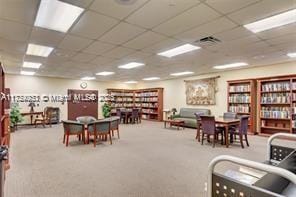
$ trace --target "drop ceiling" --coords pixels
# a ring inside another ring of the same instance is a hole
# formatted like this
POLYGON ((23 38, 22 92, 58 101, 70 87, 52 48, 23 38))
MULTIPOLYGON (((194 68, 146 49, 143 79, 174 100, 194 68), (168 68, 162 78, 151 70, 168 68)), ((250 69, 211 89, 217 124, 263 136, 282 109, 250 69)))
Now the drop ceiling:
POLYGON ((81 78, 87 76, 95 76, 96 73, 105 71, 116 72, 112 76, 96 76, 97 81, 117 81, 140 80, 151 77, 159 77, 163 79, 175 78, 170 73, 192 71, 196 74, 214 73, 213 66, 235 62, 247 62, 252 66, 258 66, 288 61, 294 61, 285 54, 296 51, 296 23, 254 34, 246 29, 242 25, 296 8, 296 0, 138 0, 130 5, 123 5, 114 0, 62 0, 65 2, 70 3, 85 9, 81 16, 77 19, 67 33, 63 33, 46 29, 35 27, 34 23, 40 2, 39 0, 0 0, 0 60, 3 64, 7 73, 19 74, 24 61, 39 62, 43 64, 37 71, 35 75, 68 78, 81 78), (199 45, 195 41, 207 36, 213 36, 221 40, 221 43, 201 46, 202 49, 171 58, 161 57, 156 54, 187 43, 199 45), (53 47, 54 51, 46 58, 26 55, 27 43, 31 43, 53 47), (125 71, 117 67, 130 62, 142 62, 146 65, 125 71))

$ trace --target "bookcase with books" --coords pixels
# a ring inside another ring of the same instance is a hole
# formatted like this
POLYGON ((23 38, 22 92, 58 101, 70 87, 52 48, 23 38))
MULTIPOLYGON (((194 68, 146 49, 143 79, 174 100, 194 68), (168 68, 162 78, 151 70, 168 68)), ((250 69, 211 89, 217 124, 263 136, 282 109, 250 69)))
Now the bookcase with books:
POLYGON ((258 82, 258 95, 259 93, 258 102, 259 110, 258 112, 260 117, 258 121, 258 125, 260 126, 259 133, 262 135, 269 135, 280 132, 291 133, 295 133, 295 119, 296 107, 295 103, 296 83, 296 76, 284 76, 280 77, 274 77, 259 79, 258 82))
POLYGON ((250 116, 249 121, 249 133, 254 134, 256 133, 256 81, 253 79, 245 79, 241 80, 236 80, 228 81, 228 97, 227 101, 228 111, 237 113, 239 115, 248 115, 250 116))
POLYGON ((116 113, 116 108, 141 108, 141 113, 142 119, 151 120, 162 121, 163 119, 163 88, 152 88, 148 89, 129 90, 123 89, 108 89, 108 94, 112 96, 114 98, 111 102, 112 113, 116 113))

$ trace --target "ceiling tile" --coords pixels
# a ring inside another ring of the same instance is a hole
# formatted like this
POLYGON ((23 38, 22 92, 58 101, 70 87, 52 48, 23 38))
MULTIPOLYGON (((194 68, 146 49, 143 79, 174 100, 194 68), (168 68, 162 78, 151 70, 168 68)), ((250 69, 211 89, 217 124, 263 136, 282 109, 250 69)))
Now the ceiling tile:
POLYGON ((50 54, 46 60, 47 62, 51 64, 52 63, 56 64, 58 63, 62 63, 69 60, 70 58, 74 56, 77 52, 69 50, 59 49, 54 49, 54 51, 50 54))
POLYGON ((18 23, 0 19, 0 37, 6 38, 11 40, 22 41, 27 41, 30 35, 31 29, 31 27, 29 26, 18 23))
POLYGON ((223 17, 216 20, 200 26, 193 29, 180 34, 176 36, 174 36, 184 41, 191 42, 193 42, 204 37, 210 36, 216 33, 217 33, 231 29, 237 26, 237 25, 225 17, 223 17))
POLYGON ((21 23, 28 24, 30 24, 29 25, 34 23, 35 15, 37 11, 39 2, 39 0, 1 0, 0 3, 0 18, 5 19, 7 19, 21 23))
POLYGON ((64 38, 65 34, 60 32, 49 30, 42 28, 34 27, 31 34, 30 39, 30 43, 38 43, 38 44, 47 46, 56 47, 61 41, 64 38))
POLYGON ((118 23, 119 21, 114 19, 91 11, 86 11, 79 20, 74 26, 71 30, 71 33, 85 37, 93 39, 95 39, 101 36, 110 29, 118 23))
POLYGON ((124 60, 133 61, 140 61, 144 59, 153 55, 154 54, 140 51, 136 51, 136 52, 129 55, 125 57, 124 56, 124 60))
POLYGON ((92 54, 84 53, 78 53, 71 59, 78 62, 88 62, 94 59, 95 59, 96 55, 92 54))
POLYGON ((71 4, 75 5, 79 7, 85 8, 88 7, 93 0, 58 0, 61 1, 71 4))
POLYGON ((183 32, 192 28, 210 21, 221 15, 211 8, 203 4, 199 4, 198 6, 194 7, 179 15, 175 17, 160 25, 153 29, 154 31, 162 33, 170 36, 183 32))
POLYGON ((177 15, 193 6, 198 4, 200 2, 197 0, 191 0, 167 1, 161 0, 163 1, 155 0, 150 0, 150 1, 127 18, 126 20, 131 23, 136 24, 145 28, 151 28, 171 18, 172 17, 177 15))
POLYGON ((146 30, 124 22, 121 22, 121 23, 108 32, 100 38, 100 40, 114 44, 123 44, 123 43, 128 41, 138 35, 144 32, 146 30))
POLYGON ((227 14, 234 11, 245 7, 249 5, 257 2, 261 0, 207 0, 204 2, 220 12, 224 14, 227 14))
POLYGON ((97 65, 105 65, 107 63, 114 61, 114 60, 115 59, 106 57, 100 56, 97 57, 93 60, 90 62, 97 65))
POLYGON ((160 41, 165 39, 168 38, 157 33, 151 31, 147 31, 134 39, 129 41, 130 42, 125 43, 124 46, 129 47, 135 49, 141 49, 143 48, 159 42, 160 41))
POLYGON ((253 33, 249 31, 245 28, 240 26, 241 27, 236 27, 236 28, 221 32, 221 33, 214 34, 214 38, 215 37, 219 39, 223 42, 225 41, 229 41, 245 37, 250 36, 253 34, 253 33))
POLYGON ((240 24, 245 24, 269 17, 276 14, 289 10, 296 7, 296 5, 295 0, 286 0, 282 1, 274 0, 264 0, 252 5, 237 11, 229 15, 230 18, 240 24))
POLYGON ((117 47, 114 45, 110 44, 97 41, 94 42, 89 46, 85 49, 82 51, 89 53, 99 55, 109 50, 112 50, 110 49, 117 47))
POLYGON ((20 42, 6 39, 0 38, 0 51, 2 50, 7 52, 21 54, 25 54, 27 46, 27 43, 23 42, 20 42))
POLYGON ((134 50, 123 47, 117 47, 103 54, 103 56, 111 58, 116 58, 118 59, 128 55, 136 51, 134 51, 134 50))
POLYGON ((84 38, 71 35, 67 35, 59 45, 59 48, 64 49, 72 50, 77 51, 81 50, 86 47, 92 42, 93 42, 92 40, 84 38))
POLYGON ((149 0, 138 0, 134 3, 130 5, 124 5, 120 4, 114 0, 95 0, 90 7, 90 9, 104 14, 110 16, 120 19, 122 19, 126 17, 138 8, 148 1, 149 0))

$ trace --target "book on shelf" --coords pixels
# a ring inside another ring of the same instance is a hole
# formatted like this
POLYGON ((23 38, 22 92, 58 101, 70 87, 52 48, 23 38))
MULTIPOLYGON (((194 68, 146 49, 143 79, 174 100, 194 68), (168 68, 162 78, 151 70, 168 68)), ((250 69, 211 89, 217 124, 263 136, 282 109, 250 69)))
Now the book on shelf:
POLYGON ((136 93, 135 96, 138 97, 153 97, 153 96, 157 97, 158 96, 158 92, 154 91, 155 92, 148 92, 136 93))
POLYGON ((290 113, 290 107, 262 107, 261 110, 260 115, 261 113, 261 118, 267 118, 284 119, 289 119, 291 114, 290 113))
POLYGON ((296 82, 293 82, 292 85, 292 89, 295 90, 296 90, 296 82))
POLYGON ((290 93, 263 93, 261 97, 261 103, 264 104, 281 103, 287 103, 287 104, 291 102, 291 100, 290 93))
POLYGON ((234 94, 230 96, 229 97, 229 103, 249 103, 251 102, 251 98, 250 94, 234 94))
POLYGON ((250 113, 250 105, 248 104, 240 104, 238 105, 233 105, 229 106, 229 110, 230 112, 241 113, 250 113))
POLYGON ((261 88, 263 89, 260 89, 264 92, 275 91, 286 91, 290 90, 290 82, 267 82, 269 83, 262 84, 261 88))
POLYGON ((237 93, 242 92, 249 92, 250 90, 250 85, 248 84, 244 85, 231 85, 229 88, 229 92, 239 92, 237 93))

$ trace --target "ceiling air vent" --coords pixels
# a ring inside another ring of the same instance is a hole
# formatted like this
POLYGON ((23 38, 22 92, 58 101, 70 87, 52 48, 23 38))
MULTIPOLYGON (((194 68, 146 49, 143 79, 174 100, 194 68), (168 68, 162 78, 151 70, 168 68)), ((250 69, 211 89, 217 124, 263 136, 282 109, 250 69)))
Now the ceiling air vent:
POLYGON ((218 39, 212 36, 207 36, 209 37, 205 37, 200 39, 194 42, 196 43, 200 46, 210 46, 221 43, 221 40, 218 39))
POLYGON ((134 4, 137 0, 116 0, 114 1, 122 5, 130 5, 134 4))

